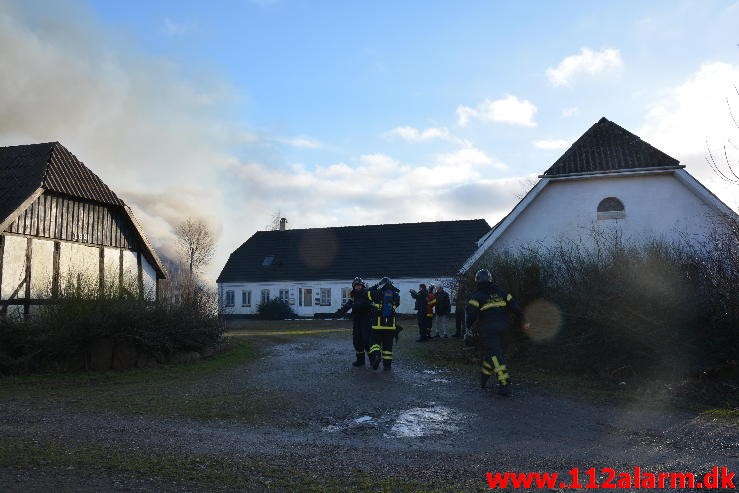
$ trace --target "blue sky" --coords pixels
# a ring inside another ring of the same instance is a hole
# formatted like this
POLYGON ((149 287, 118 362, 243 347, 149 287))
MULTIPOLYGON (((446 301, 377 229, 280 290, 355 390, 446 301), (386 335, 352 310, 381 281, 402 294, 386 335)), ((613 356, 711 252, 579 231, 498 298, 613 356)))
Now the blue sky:
POLYGON ((172 226, 184 215, 204 217, 219 234, 219 250, 209 274, 217 274, 229 253, 281 210, 293 228, 484 217, 492 225, 513 207, 522 193, 592 124, 604 115, 687 165, 687 169, 736 209, 736 190, 722 184, 705 164, 706 144, 716 149, 739 133, 730 120, 725 99, 739 103, 733 84, 739 84, 739 1, 604 1, 332 2, 280 0, 186 1, 0 1, 0 145, 59 140, 131 204, 157 246, 167 253, 172 242, 172 226))

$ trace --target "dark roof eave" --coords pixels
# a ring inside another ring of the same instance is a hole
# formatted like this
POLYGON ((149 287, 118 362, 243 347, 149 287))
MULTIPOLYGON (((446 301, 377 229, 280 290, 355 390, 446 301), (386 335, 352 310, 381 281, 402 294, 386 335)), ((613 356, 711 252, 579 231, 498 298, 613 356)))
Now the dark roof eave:
POLYGON ((627 174, 637 173, 641 174, 646 173, 658 172, 671 170, 682 169, 686 167, 685 165, 676 165, 672 166, 653 167, 631 168, 627 168, 608 170, 602 170, 586 172, 553 174, 550 175, 546 174, 538 175, 538 178, 558 178, 579 177, 604 175, 627 174))

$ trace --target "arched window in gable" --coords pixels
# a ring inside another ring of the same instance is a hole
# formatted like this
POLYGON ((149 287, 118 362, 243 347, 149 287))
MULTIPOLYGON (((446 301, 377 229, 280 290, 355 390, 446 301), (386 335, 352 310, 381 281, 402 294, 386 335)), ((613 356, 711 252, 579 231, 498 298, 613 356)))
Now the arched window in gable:
POLYGON ((617 197, 608 197, 600 201, 597 208, 597 220, 618 219, 625 219, 625 211, 623 203, 617 197))

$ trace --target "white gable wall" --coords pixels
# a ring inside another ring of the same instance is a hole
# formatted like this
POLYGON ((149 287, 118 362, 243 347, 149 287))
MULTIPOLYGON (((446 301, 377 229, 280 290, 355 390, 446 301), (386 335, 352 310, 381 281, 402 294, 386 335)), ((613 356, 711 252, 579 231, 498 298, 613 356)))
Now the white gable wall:
MULTIPOLYGON (((592 230, 620 230, 626 240, 637 241, 643 239, 660 238, 668 241, 680 239, 683 234, 702 236, 712 228, 712 221, 722 213, 687 186, 685 177, 677 178, 676 173, 687 173, 682 170, 667 173, 622 175, 561 180, 543 179, 548 181, 535 198, 491 244, 497 249, 538 242, 549 245, 563 238, 587 241, 592 238, 592 230), (597 205, 606 197, 616 197, 624 204, 625 219, 597 220, 597 205)), ((689 180, 696 181, 688 175, 689 180)))

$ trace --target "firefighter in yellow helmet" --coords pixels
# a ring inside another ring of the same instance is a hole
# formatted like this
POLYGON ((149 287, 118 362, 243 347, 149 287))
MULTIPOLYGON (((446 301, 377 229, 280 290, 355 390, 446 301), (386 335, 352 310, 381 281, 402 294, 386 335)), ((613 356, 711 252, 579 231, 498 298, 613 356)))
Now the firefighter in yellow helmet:
POLYGON ((370 288, 368 295, 373 305, 371 319, 370 351, 369 355, 372 368, 376 370, 382 360, 384 370, 390 370, 393 358, 393 341, 400 329, 396 322, 396 310, 400 302, 399 289, 394 286, 388 277, 384 277, 377 285, 370 288))
POLYGON ((502 337, 508 328, 508 312, 514 313, 519 320, 523 320, 523 313, 520 307, 510 294, 500 289, 494 285, 490 271, 486 269, 480 269, 475 276, 477 288, 466 305, 466 324, 468 331, 475 321, 479 319, 479 331, 484 350, 480 379, 481 388, 485 388, 490 376, 494 374, 498 383, 498 394, 506 396, 510 395, 510 384, 508 371, 506 367, 502 337))

